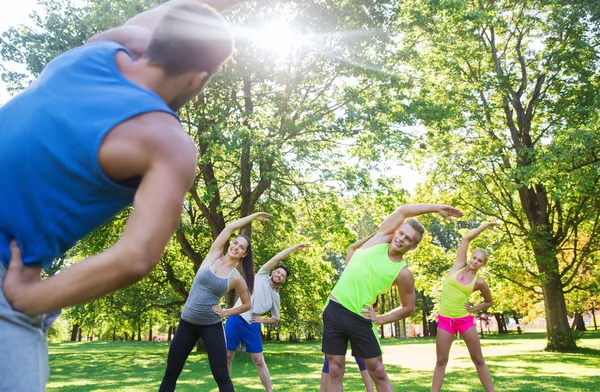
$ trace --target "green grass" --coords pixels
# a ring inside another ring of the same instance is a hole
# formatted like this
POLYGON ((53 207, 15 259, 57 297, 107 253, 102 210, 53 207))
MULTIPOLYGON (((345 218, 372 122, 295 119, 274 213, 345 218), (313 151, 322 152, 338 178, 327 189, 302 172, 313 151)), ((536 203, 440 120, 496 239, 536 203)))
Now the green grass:
MULTIPOLYGON (((581 348, 578 352, 566 354, 544 352, 545 336, 541 333, 501 336, 496 335, 486 336, 482 343, 484 353, 498 391, 600 391, 600 332, 586 332, 579 344, 581 348)), ((157 391, 165 366, 168 344, 160 342, 79 342, 50 344, 51 376, 47 391, 157 391)), ((318 391, 322 359, 319 342, 295 343, 265 343, 265 357, 271 373, 275 391, 318 391)), ((389 339, 383 341, 386 368, 396 391, 429 391, 434 362, 434 341, 431 337, 401 341, 389 339), (427 368, 431 361, 431 370, 413 366, 414 358, 420 358, 427 368)), ((178 391, 217 391, 204 353, 192 353, 178 382, 178 391)), ((443 391, 482 391, 473 366, 468 356, 460 356, 450 360, 443 391)), ((234 363, 232 378, 237 391, 261 391, 262 387, 249 355, 237 354, 234 363)), ((356 365, 349 362, 344 381, 346 391, 364 391, 356 365)), ((456 343, 452 350, 464 350, 464 343, 456 343)))

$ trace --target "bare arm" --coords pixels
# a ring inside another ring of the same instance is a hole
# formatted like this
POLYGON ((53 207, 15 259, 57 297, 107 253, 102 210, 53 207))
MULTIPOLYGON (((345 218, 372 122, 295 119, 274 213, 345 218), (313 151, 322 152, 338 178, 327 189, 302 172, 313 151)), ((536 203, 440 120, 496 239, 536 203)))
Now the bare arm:
POLYGON ((279 320, 278 319, 273 317, 267 318, 263 318, 257 315, 253 315, 252 317, 252 321, 253 323, 270 324, 277 324, 279 320))
POLYGON ((236 290, 236 294, 240 297, 241 304, 228 309, 222 309, 220 305, 213 305, 213 311, 221 317, 227 317, 240 314, 245 312, 251 309, 251 300, 250 295, 248 291, 247 285, 245 281, 240 274, 236 271, 232 277, 231 287, 236 290))
POLYGON ((493 230, 500 225, 495 222, 488 222, 481 225, 477 228, 471 231, 464 236, 458 248, 455 263, 449 273, 454 272, 462 268, 466 265, 467 261, 467 252, 471 241, 484 231, 484 230, 489 229, 493 230))
POLYGON ((348 263, 351 259, 357 249, 358 249, 376 234, 377 233, 373 233, 363 238, 358 240, 352 244, 348 247, 344 265, 347 265, 348 263))
POLYGON ((414 311, 416 297, 414 289, 414 277, 408 268, 403 268, 399 274, 395 282, 398 288, 398 294, 401 306, 388 312, 383 315, 377 316, 375 311, 372 306, 362 312, 365 317, 372 320, 377 325, 385 324, 404 319, 412 314, 414 311))
POLYGON ((264 212, 258 212, 232 222, 225 227, 214 241, 208 254, 204 260, 201 266, 211 262, 222 256, 224 247, 234 231, 241 229, 254 220, 265 221, 273 216, 264 212))
POLYGON ((194 3, 207 5, 216 11, 221 12, 237 4, 241 4, 245 0, 171 0, 139 14, 128 20, 124 25, 135 25, 143 27, 152 32, 160 20, 165 14, 171 6, 181 3, 194 3))
POLYGON ((126 25, 104 31, 93 36, 86 43, 91 43, 103 41, 114 41, 124 46, 131 54, 133 59, 136 60, 142 57, 150 40, 151 35, 151 31, 142 27, 134 25, 126 25))
POLYGON ((491 293, 487 284, 483 278, 477 276, 477 281, 474 287, 475 290, 479 290, 483 297, 483 302, 473 307, 469 302, 464 304, 465 309, 470 313, 476 313, 487 309, 493 306, 493 301, 491 293))
POLYGON ((383 243, 388 235, 393 234, 402 224, 406 219, 429 213, 437 213, 443 217, 451 221, 453 217, 462 217, 463 213, 459 210, 448 205, 442 204, 410 204, 406 205, 402 205, 386 218, 379 227, 378 232, 363 246, 366 248, 383 243))
POLYGON ((298 250, 302 250, 310 246, 310 244, 306 244, 297 244, 290 247, 280 252, 274 256, 260 268, 264 271, 269 271, 275 267, 278 263, 294 251, 298 250))
POLYGON ((193 2, 210 6, 219 12, 243 2, 243 0, 171 0, 149 10, 143 12, 131 18, 121 26, 96 34, 89 39, 86 43, 91 43, 101 41, 112 41, 117 42, 126 47, 132 53, 134 60, 142 57, 150 40, 152 33, 160 20, 172 5, 183 2, 193 2))
MULTIPOLYGON (((121 143, 120 151, 108 153, 113 157, 111 162, 116 166, 123 162, 139 171, 143 176, 134 200, 134 208, 127 222, 121 239, 111 248, 97 255, 88 258, 47 279, 31 284, 22 281, 28 267, 23 266, 18 248, 14 251, 4 283, 4 292, 14 308, 28 315, 33 316, 51 312, 66 306, 83 303, 139 281, 151 270, 158 261, 167 243, 180 223, 183 200, 195 177, 196 161, 196 149, 192 141, 182 130, 178 122, 170 116, 154 116, 155 132, 149 128, 135 129, 137 138, 129 144, 121 143), (168 127, 178 127, 170 133, 168 127)), ((113 138, 119 132, 112 130, 106 140, 113 138)))

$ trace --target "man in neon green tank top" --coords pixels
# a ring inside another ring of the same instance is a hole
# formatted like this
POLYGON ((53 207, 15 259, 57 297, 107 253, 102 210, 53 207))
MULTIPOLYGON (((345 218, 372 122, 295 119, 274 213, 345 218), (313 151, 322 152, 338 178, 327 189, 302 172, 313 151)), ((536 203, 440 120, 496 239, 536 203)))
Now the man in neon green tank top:
POLYGON ((322 348, 329 361, 329 375, 328 392, 343 391, 343 376, 345 368, 345 357, 348 341, 350 341, 353 356, 363 358, 378 391, 393 391, 391 384, 383 366, 382 353, 377 335, 376 326, 400 320, 410 315, 414 310, 415 300, 414 279, 403 258, 407 252, 416 248, 424 233, 424 228, 419 222, 411 218, 428 213, 437 213, 449 220, 464 215, 459 210, 447 205, 437 204, 402 205, 384 220, 377 233, 354 254, 332 292, 323 314, 324 329, 322 348), (399 299, 402 306, 378 317, 370 305, 376 301, 377 295, 388 291, 394 283, 398 286, 399 299))

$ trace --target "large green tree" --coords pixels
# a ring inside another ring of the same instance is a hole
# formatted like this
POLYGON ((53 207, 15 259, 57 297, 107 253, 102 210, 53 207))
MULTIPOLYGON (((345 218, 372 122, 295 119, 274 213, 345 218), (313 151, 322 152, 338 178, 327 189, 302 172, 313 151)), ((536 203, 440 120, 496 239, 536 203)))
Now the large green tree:
POLYGON ((597 91, 600 86, 598 1, 463 1, 402 2, 398 26, 398 55, 407 65, 405 70, 413 79, 410 97, 403 110, 427 128, 422 146, 427 153, 435 157, 434 182, 442 191, 454 191, 464 203, 483 214, 503 221, 506 235, 514 237, 514 244, 526 250, 516 252, 512 269, 501 276, 544 296, 549 350, 570 350, 576 346, 568 324, 564 293, 580 286, 581 273, 591 261, 590 256, 598 250, 600 203, 598 196, 600 160, 599 102, 597 91))

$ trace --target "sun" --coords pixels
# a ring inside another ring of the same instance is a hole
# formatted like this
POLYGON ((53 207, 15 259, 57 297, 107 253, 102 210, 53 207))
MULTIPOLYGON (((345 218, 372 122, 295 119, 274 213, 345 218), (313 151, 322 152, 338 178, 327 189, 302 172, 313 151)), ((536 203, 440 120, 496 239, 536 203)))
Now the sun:
POLYGON ((300 43, 299 37, 293 32, 289 26, 289 24, 283 21, 274 21, 265 25, 256 31, 256 35, 254 39, 257 45, 265 50, 275 54, 279 57, 283 57, 291 55, 294 50, 300 43))

